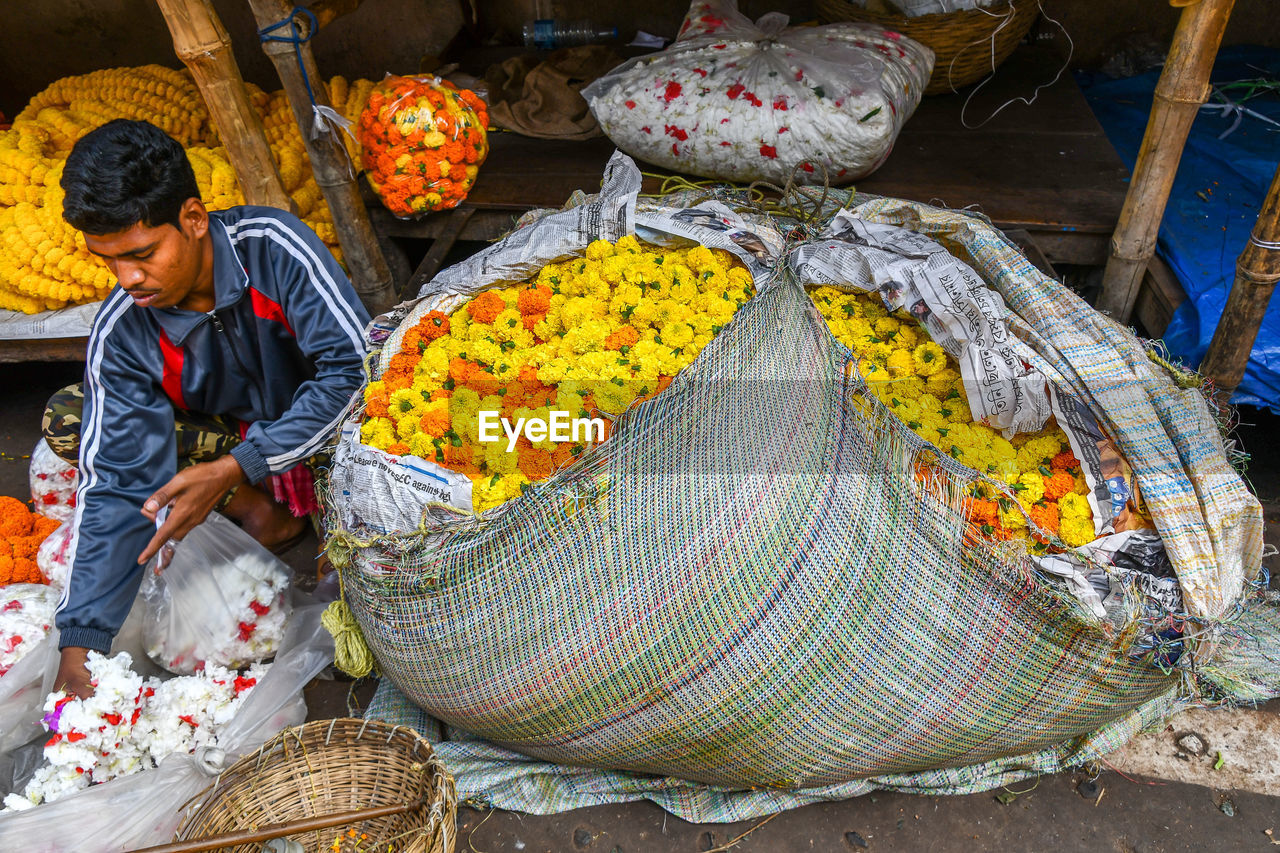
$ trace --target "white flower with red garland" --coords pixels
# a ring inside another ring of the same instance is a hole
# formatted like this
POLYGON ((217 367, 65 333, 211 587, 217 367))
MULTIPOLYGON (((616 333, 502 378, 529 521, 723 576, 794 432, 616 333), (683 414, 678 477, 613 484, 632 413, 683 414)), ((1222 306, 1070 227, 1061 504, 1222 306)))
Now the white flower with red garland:
POLYGON ((4 675, 23 657, 48 635, 60 594, 58 590, 42 584, 13 584, 0 589, 0 669, 0 676, 4 675))
POLYGON ((13 793, 3 799, 6 812, 27 809, 99 783, 153 768, 172 753, 188 753, 215 742, 219 728, 229 721, 269 666, 256 665, 242 675, 213 665, 200 674, 164 680, 145 679, 131 670, 132 658, 125 652, 110 658, 91 651, 87 665, 96 692, 87 699, 75 698, 61 691, 48 695, 43 723, 51 735, 44 748, 44 762, 21 793, 13 793))

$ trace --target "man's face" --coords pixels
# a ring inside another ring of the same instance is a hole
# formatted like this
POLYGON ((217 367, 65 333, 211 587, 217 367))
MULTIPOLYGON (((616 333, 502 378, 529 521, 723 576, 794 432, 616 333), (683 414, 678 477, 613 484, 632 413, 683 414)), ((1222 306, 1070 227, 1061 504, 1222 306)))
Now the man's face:
POLYGON ((124 289, 139 306, 155 308, 188 307, 189 298, 200 282, 203 262, 202 239, 208 231, 208 215, 199 199, 189 199, 183 206, 177 227, 169 224, 150 226, 140 223, 122 231, 101 235, 84 235, 88 250, 101 257, 124 289))

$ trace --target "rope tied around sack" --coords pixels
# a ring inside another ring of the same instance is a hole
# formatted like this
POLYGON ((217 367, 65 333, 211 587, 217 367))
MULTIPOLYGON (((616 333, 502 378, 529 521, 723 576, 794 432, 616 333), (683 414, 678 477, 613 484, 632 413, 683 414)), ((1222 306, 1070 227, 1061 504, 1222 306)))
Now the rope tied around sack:
POLYGON ((339 670, 355 678, 365 677, 373 671, 375 664, 373 655, 350 608, 342 597, 328 605, 321 615, 321 624, 333 637, 335 646, 334 661, 339 670))
POLYGON ((340 530, 334 530, 326 546, 331 563, 339 574, 339 598, 328 605, 321 615, 321 625, 333 638, 335 647, 334 663, 339 670, 354 678, 361 678, 370 674, 376 668, 376 661, 359 624, 345 598, 344 570, 351 566, 351 554, 354 549, 367 544, 340 530))

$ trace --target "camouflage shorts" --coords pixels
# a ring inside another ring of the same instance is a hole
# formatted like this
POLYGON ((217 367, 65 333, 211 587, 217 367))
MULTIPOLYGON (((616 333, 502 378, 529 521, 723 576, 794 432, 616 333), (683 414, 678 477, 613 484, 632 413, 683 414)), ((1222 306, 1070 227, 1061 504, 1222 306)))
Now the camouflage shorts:
MULTIPOLYGON (((211 461, 225 455, 241 441, 238 422, 232 418, 174 409, 178 468, 182 469, 195 463, 211 461)), ((59 390, 48 401, 43 420, 43 434, 51 449, 62 459, 73 465, 78 465, 81 433, 81 422, 84 402, 83 383, 77 383, 59 390)))

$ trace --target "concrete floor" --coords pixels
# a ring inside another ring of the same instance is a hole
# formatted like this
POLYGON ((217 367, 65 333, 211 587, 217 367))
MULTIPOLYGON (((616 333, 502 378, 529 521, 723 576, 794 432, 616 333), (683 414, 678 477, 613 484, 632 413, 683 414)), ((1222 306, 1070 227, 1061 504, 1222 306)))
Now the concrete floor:
MULTIPOLYGON (((808 806, 761 821, 699 826, 680 820, 647 803, 593 807, 550 817, 462 809, 459 813, 458 853, 591 851, 598 853, 717 850, 750 830, 732 849, 736 851, 911 851, 1054 851, 1060 853, 1169 853, 1176 851, 1266 851, 1280 844, 1280 798, 1225 786, 1247 784, 1236 775, 1215 779, 1211 767, 1196 776, 1169 772, 1164 780, 1106 770, 1094 780, 1083 773, 1058 774, 1012 787, 1013 798, 998 792, 952 797, 876 794, 838 803, 808 806), (1172 780, 1195 778, 1204 785, 1172 780)), ((79 365, 32 363, 0 366, 0 494, 25 497, 27 458, 38 437, 42 404, 55 389, 79 379, 79 365)), ((1273 442, 1280 418, 1247 410, 1238 433, 1246 449, 1255 454, 1249 477, 1267 512, 1267 541, 1280 542, 1280 444, 1273 442)), ((317 680, 306 691, 312 719, 342 716, 368 702, 372 685, 317 680)), ((1280 758, 1280 702, 1272 702, 1261 710, 1233 711, 1270 736, 1245 737, 1247 747, 1280 758)), ((307 541, 286 556, 301 578, 313 577, 314 541, 307 541)), ((1280 560, 1266 560, 1274 574, 1280 575, 1280 560)), ((1162 774, 1158 761, 1138 764, 1162 774)), ((1156 750, 1158 735, 1139 749, 1156 750)))

